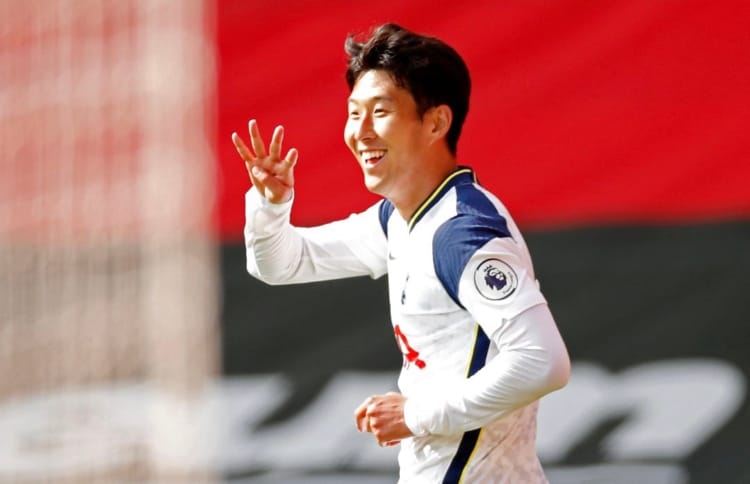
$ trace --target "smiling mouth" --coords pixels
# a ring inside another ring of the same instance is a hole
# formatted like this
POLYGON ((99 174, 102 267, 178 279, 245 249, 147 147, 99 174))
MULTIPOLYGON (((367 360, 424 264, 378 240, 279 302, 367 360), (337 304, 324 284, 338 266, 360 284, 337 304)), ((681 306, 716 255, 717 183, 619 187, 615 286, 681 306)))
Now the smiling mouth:
POLYGON ((373 166, 377 164, 385 156, 386 152, 385 150, 371 150, 367 151, 360 152, 360 156, 363 162, 367 166, 373 166))

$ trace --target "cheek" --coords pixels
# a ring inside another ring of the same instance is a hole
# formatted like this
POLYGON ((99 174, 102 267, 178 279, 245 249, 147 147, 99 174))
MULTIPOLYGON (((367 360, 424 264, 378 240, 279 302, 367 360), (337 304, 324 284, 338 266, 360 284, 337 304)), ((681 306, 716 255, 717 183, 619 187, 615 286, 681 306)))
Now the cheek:
POLYGON ((393 124, 391 120, 382 118, 380 118, 373 121, 373 130, 379 138, 390 138, 393 124))
POLYGON ((354 135, 354 131, 350 123, 347 122, 344 129, 343 135, 343 139, 346 145, 352 150, 354 150, 354 141, 355 143, 354 135))

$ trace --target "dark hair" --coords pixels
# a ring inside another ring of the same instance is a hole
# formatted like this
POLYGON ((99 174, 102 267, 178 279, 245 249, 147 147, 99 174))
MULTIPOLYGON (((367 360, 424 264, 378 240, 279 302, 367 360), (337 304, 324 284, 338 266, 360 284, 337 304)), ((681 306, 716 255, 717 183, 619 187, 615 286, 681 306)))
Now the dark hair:
POLYGON ((346 78, 350 91, 362 73, 371 70, 381 70, 387 72, 396 84, 410 92, 416 103, 420 118, 429 108, 444 104, 449 106, 452 112, 453 120, 446 137, 449 149, 455 156, 458 139, 468 111, 471 86, 469 71, 464 61, 454 49, 439 39, 417 34, 393 23, 387 23, 375 29, 369 39, 358 43, 353 35, 348 36, 345 43, 345 51, 349 57, 346 78))

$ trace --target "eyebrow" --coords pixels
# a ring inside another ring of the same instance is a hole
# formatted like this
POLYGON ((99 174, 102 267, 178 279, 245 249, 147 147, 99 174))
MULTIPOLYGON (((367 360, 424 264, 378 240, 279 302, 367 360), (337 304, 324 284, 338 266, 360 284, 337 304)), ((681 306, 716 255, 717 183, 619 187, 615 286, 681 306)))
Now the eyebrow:
POLYGON ((350 97, 348 98, 347 103, 350 104, 354 103, 355 104, 361 104, 367 102, 378 102, 382 101, 389 102, 393 102, 394 100, 391 96, 380 95, 378 96, 374 96, 370 98, 358 99, 350 97))

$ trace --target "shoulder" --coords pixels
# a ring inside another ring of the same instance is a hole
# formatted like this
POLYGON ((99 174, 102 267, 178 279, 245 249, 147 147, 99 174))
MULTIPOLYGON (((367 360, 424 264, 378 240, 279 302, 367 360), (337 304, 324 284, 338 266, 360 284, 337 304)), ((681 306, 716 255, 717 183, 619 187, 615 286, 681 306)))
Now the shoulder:
POLYGON ((508 219, 501 204, 492 194, 475 184, 468 184, 455 187, 455 214, 440 225, 435 232, 433 239, 433 248, 438 249, 437 254, 461 252, 467 251, 472 252, 493 238, 511 237, 511 233, 508 227, 508 219))
POLYGON ((498 200, 488 192, 475 184, 456 186, 455 203, 455 214, 440 225, 435 232, 433 238, 433 262, 436 274, 450 295, 457 302, 458 284, 465 267, 475 252, 494 239, 503 238, 512 238, 504 210, 498 200))

